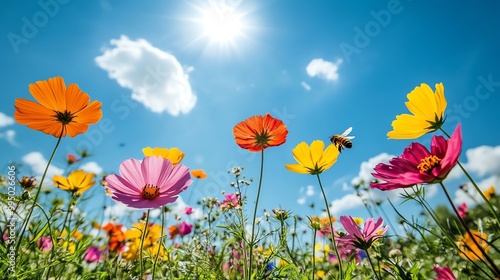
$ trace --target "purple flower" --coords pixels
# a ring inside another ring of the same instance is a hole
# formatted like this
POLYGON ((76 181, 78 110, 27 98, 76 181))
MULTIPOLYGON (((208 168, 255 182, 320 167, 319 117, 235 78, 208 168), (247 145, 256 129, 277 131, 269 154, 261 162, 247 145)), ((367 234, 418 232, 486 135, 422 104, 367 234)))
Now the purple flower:
POLYGON ((92 262, 92 263, 101 261, 101 257, 102 251, 98 248, 94 246, 90 246, 84 253, 84 261, 88 262, 92 262))
POLYGON ((41 236, 37 241, 37 245, 39 249, 40 248, 43 252, 47 252, 51 250, 53 247, 52 238, 50 237, 41 236))
POLYGON ((378 218, 377 222, 372 218, 368 218, 365 223, 364 227, 362 232, 351 216, 341 216, 340 220, 343 226, 347 233, 346 235, 340 237, 340 240, 346 248, 348 250, 355 248, 366 250, 377 240, 383 237, 384 233, 388 230, 388 226, 383 227, 383 218, 378 218))

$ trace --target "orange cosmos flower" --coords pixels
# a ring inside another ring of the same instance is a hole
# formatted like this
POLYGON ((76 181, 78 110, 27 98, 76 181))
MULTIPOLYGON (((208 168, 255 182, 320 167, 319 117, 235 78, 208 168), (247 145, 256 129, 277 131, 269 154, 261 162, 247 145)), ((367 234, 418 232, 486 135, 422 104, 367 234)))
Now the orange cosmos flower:
POLYGON ((487 253, 490 247, 488 243, 486 242, 487 238, 487 234, 475 230, 471 230, 473 237, 466 233, 464 237, 460 237, 457 243, 459 247, 460 251, 459 253, 460 257, 474 261, 477 261, 485 258, 481 250, 475 243, 473 239, 475 239, 481 248, 487 253))
POLYGON ((192 177, 199 179, 203 179, 207 178, 207 174, 201 169, 197 169, 199 170, 191 170, 191 172, 190 172, 192 177))
POLYGON ((29 90, 31 94, 39 103, 28 100, 19 98, 15 102, 15 110, 14 117, 18 123, 25 125, 32 129, 41 131, 56 137, 64 137, 68 135, 71 137, 87 132, 89 125, 97 123, 102 118, 101 103, 97 101, 90 102, 90 97, 84 92, 80 90, 77 84, 71 84, 66 88, 63 78, 58 76, 44 81, 38 81, 34 84, 29 84, 29 90))
POLYGON ((282 121, 273 117, 268 113, 264 116, 253 116, 237 124, 233 129, 233 133, 236 142, 241 148, 246 149, 252 152, 259 152, 271 146, 278 146, 285 143, 288 132, 286 125, 284 125, 282 121))

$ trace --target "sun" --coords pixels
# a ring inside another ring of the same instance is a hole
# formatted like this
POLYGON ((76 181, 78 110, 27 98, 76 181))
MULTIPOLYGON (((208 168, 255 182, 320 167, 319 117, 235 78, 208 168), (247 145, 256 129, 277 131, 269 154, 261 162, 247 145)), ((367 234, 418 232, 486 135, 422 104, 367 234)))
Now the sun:
POLYGON ((238 37, 243 35, 243 26, 241 18, 235 11, 229 10, 223 11, 219 11, 212 9, 205 13, 202 23, 204 30, 204 36, 208 37, 209 40, 216 42, 220 44, 234 44, 238 37))

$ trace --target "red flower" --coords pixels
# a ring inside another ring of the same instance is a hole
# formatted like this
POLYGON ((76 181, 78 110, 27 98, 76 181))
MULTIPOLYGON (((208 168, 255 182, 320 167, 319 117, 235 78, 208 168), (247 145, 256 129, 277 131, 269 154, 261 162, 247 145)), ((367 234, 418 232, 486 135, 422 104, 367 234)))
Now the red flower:
POLYGON ((287 128, 281 120, 274 118, 268 113, 264 116, 253 116, 237 124, 233 129, 233 133, 236 142, 241 148, 246 149, 252 152, 258 152, 272 146, 278 146, 285 143, 288 132, 287 128))
POLYGON ((370 184, 371 188, 376 188, 382 190, 390 190, 409 187, 418 184, 428 183, 428 184, 441 182, 448 174, 458 161, 461 152, 462 144, 461 126, 460 123, 448 141, 443 136, 433 136, 431 144, 431 151, 422 145, 415 142, 406 148, 401 156, 394 158, 389 161, 390 164, 380 163, 374 168, 375 172, 371 174, 376 178, 386 182, 376 182, 370 184))

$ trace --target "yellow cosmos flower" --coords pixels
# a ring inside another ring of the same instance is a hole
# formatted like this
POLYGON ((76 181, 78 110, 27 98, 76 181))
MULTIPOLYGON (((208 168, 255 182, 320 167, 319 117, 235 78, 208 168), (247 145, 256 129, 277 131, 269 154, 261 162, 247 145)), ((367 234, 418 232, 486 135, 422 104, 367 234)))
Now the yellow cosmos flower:
POLYGON ((321 270, 319 270, 316 272, 316 276, 319 278, 323 278, 325 275, 325 271, 321 270))
POLYGON ((362 218, 356 217, 354 217, 352 218, 357 225, 359 225, 363 224, 364 220, 362 218))
POLYGON ((87 190, 91 188, 95 183, 94 176, 96 175, 93 173, 88 173, 82 170, 75 170, 68 175, 68 177, 64 177, 59 175, 53 175, 53 184, 59 188, 66 191, 73 193, 77 195, 81 195, 87 190))
POLYGON ((444 114, 447 104, 444 94, 444 87, 442 83, 436 84, 436 91, 434 92, 429 85, 423 83, 419 86, 415 87, 415 89, 407 95, 408 100, 405 104, 408 109, 412 114, 404 114, 398 115, 392 123, 393 130, 387 133, 388 138, 393 139, 415 139, 427 133, 435 131, 440 128, 444 121, 444 114))
POLYGON ((336 162, 339 154, 339 152, 335 145, 330 144, 325 150, 323 150, 325 145, 323 141, 319 140, 314 140, 310 146, 303 142, 299 143, 292 151, 294 157, 298 164, 285 164, 285 167, 289 170, 296 173, 303 174, 309 174, 314 175, 319 174, 328 169, 336 162))
MULTIPOLYGON (((138 222, 140 223, 133 224, 132 228, 127 230, 125 233, 125 238, 127 241, 127 249, 122 253, 122 257, 127 260, 135 260, 139 256, 139 252, 142 232, 144 229, 144 222, 138 222)), ((161 235, 161 226, 157 224, 149 224, 148 226, 147 233, 144 239, 143 250, 151 256, 155 257, 158 252, 160 258, 166 259, 166 257, 163 246, 160 241, 161 235)))
POLYGON ((169 149, 165 148, 161 148, 157 147, 154 148, 148 147, 142 149, 144 156, 148 157, 149 156, 160 156, 171 161, 173 165, 175 165, 181 162, 185 155, 182 151, 177 148, 174 147, 169 149))
POLYGON ((495 188, 492 184, 492 186, 490 186, 487 190, 483 191, 483 193, 487 200, 490 200, 495 194, 495 188))

